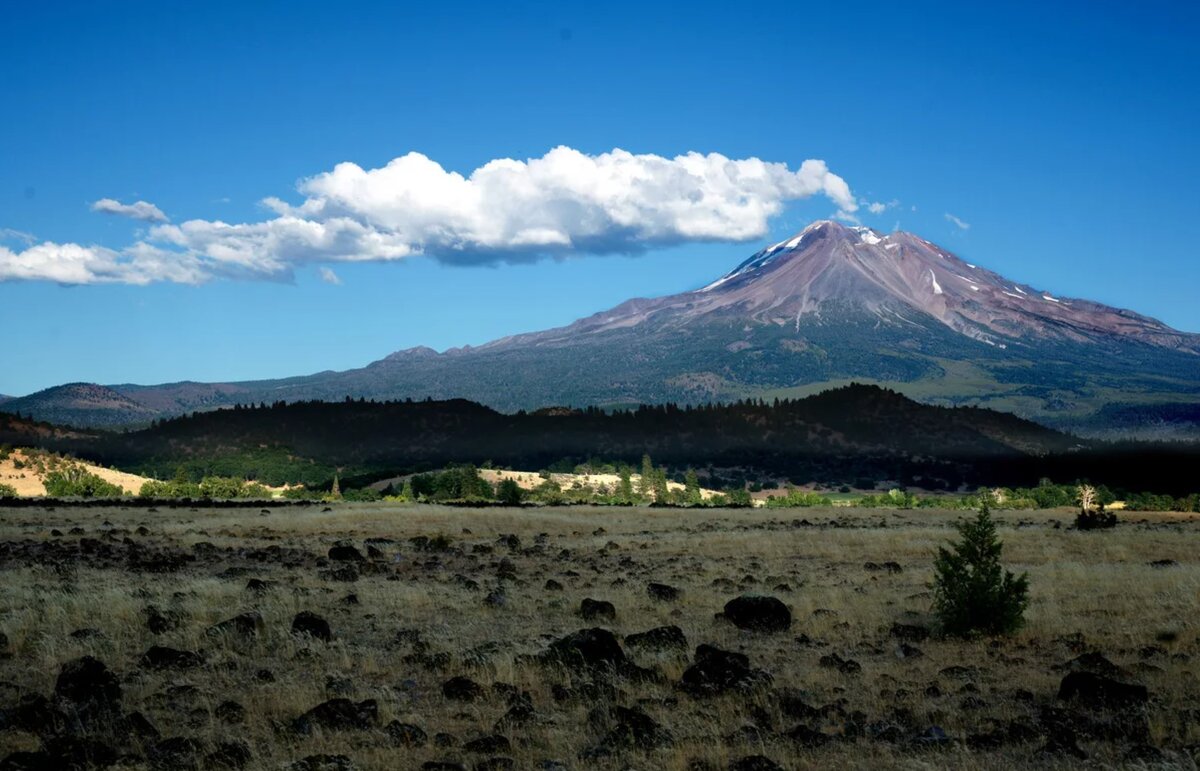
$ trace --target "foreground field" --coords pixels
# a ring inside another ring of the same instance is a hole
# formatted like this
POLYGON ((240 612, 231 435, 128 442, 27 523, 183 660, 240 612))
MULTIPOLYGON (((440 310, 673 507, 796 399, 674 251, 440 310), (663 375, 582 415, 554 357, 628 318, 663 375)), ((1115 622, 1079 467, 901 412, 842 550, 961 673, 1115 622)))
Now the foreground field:
POLYGON ((0 508, 0 734, 0 761, 4 768, 61 768, 66 757, 88 757, 133 768, 358 768, 677 769, 773 769, 761 755, 784 768, 1167 766, 1193 768, 1200 746, 1200 636, 1200 516, 1131 514, 1115 532, 1071 531, 1067 511, 998 513, 1008 566, 1030 574, 1032 600, 1025 629, 1010 639, 959 641, 928 636, 932 552, 952 536, 957 513, 848 510, 474 509, 383 505, 273 509, 0 508), (1056 698, 1063 677, 1074 668, 1148 686, 1148 702, 1117 705, 1056 698), (747 632, 713 615, 742 593, 777 596, 792 612, 788 631, 747 632), (612 602, 615 618, 602 606, 581 618, 584 599, 612 602), (616 641, 596 632, 554 645, 569 634, 594 627, 613 631, 616 641), (679 589, 677 597, 647 591, 652 582, 679 589), (90 655, 107 667, 70 665, 90 655), (676 631, 631 636, 662 626, 676 631))

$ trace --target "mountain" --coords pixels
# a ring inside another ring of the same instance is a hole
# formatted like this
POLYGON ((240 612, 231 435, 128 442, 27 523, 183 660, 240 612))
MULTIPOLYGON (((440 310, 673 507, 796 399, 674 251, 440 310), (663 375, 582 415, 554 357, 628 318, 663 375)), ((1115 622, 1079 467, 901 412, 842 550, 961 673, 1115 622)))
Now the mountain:
MULTIPOLYGON (((112 386, 113 390, 160 416, 237 403, 286 400, 358 398, 467 398, 505 411, 555 404, 618 406, 645 403, 726 401, 750 396, 799 397, 854 380, 885 385, 929 404, 990 406, 1061 428, 1103 435, 1162 430, 1182 414, 1193 428, 1200 400, 1200 335, 1177 331, 1152 318, 1084 300, 1055 296, 974 265, 917 236, 820 221, 784 241, 765 248, 704 288, 665 297, 633 300, 561 328, 503 338, 481 346, 437 351, 420 347, 397 352, 363 368, 278 380, 209 385, 186 382, 161 386, 112 386)), ((114 425, 116 421, 99 413, 77 413, 82 425, 114 425)))
POLYGON ((160 414, 152 408, 123 394, 112 388, 88 383, 72 383, 46 389, 28 396, 11 399, 3 403, 3 410, 8 413, 31 415, 38 420, 61 425, 95 427, 114 427, 148 422, 160 414))

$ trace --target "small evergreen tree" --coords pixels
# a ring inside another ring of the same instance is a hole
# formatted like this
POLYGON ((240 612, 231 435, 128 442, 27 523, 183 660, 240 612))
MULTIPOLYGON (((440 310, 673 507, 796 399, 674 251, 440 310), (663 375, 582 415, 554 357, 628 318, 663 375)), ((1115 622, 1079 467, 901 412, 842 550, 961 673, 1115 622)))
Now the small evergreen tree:
POLYGON ((650 500, 654 482, 655 470, 649 454, 644 454, 642 460, 641 469, 641 473, 638 484, 638 493, 640 498, 644 501, 650 500))
POLYGON ((944 632, 963 637, 979 633, 990 635, 1010 633, 1020 627, 1028 600, 1028 574, 1017 576, 1003 569, 999 561, 1002 547, 985 501, 975 519, 959 523, 957 527, 961 540, 948 548, 940 547, 935 561, 934 608, 944 632))
POLYGON ((686 473, 685 478, 685 500, 688 505, 698 505, 702 503, 702 494, 698 477, 696 473, 693 469, 689 468, 686 473))
POLYGON ((616 496, 616 503, 626 505, 633 503, 634 492, 631 480, 631 475, 628 467, 622 466, 619 472, 619 481, 616 496))

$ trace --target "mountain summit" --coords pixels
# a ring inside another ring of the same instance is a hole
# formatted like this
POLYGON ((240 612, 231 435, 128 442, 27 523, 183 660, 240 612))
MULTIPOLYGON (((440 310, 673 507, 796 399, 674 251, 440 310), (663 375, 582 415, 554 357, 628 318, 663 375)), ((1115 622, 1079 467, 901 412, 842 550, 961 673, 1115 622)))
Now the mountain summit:
MULTIPOLYGON (((900 231, 885 235, 870 228, 826 220, 815 222, 793 237, 767 247, 709 285, 695 291, 651 300, 633 300, 562 329, 571 334, 602 331, 647 323, 687 325, 710 315, 740 317, 753 324, 792 325, 798 335, 808 315, 818 323, 824 310, 856 310, 875 316, 882 325, 927 325, 931 319, 978 342, 998 348, 1050 340, 1102 343, 1115 338, 1200 354, 1200 335, 1183 334, 1149 317, 1088 301, 1060 298, 966 262, 946 250, 912 234, 900 231)), ((558 336, 552 332, 514 338, 524 340, 558 336)))
MULTIPOLYGON (((422 347, 399 351, 360 369, 267 381, 215 384, 178 383, 160 386, 112 385, 112 390, 161 416, 237 403, 306 399, 463 397, 503 410, 532 409, 549 405, 624 405, 642 403, 725 401, 750 397, 799 397, 854 380, 884 385, 926 402, 947 405, 976 404, 1013 412, 1059 428, 1098 434, 1151 426, 1156 436, 1179 431, 1200 435, 1200 335, 1182 333, 1146 316, 1088 301, 1056 296, 966 262, 916 235, 819 221, 790 238, 760 250, 731 271, 699 289, 665 297, 632 300, 560 328, 502 338, 484 345, 438 352, 422 347)), ((6 403, 7 410, 54 418, 45 392, 6 403)), ((114 425, 99 407, 95 416, 76 418, 78 425, 114 425)))

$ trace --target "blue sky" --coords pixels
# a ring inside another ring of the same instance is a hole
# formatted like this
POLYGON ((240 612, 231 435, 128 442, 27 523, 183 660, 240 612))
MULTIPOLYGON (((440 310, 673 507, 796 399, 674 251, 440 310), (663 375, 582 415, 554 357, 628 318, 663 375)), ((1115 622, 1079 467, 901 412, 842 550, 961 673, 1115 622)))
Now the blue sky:
MULTIPOLYGON (((324 207, 322 217, 344 209, 337 164, 373 169, 416 152, 463 176, 494 159, 536 160, 562 145, 592 159, 616 149, 668 159, 690 152, 784 164, 792 173, 808 158, 820 160, 851 189, 861 222, 885 231, 897 226, 942 244, 973 262, 1063 296, 1085 297, 1151 314, 1183 330, 1200 331, 1195 228, 1200 223, 1200 12, 1187 3, 422 4, 418 9, 400 3, 8 3, 0 10, 0 246, 11 256, 50 241, 63 270, 71 258, 60 245, 78 244, 89 256, 120 254, 163 237, 152 230, 161 224, 91 209, 103 198, 125 205, 144 200, 165 214, 168 229, 186 221, 258 223, 295 213, 308 198, 324 207), (297 182, 321 176, 328 184, 300 191, 297 182), (868 203, 898 204, 873 214, 868 203)), ((121 283, 108 273, 72 284, 36 278, 0 280, 0 324, 11 334, 0 369, 0 393, 23 394, 61 382, 84 380, 106 383, 263 378, 354 367, 415 344, 438 349, 561 324, 633 297, 671 293, 704 285, 760 247, 842 207, 828 188, 812 195, 774 193, 761 237, 720 243, 667 222, 661 233, 614 232, 611 227, 588 244, 533 261, 510 237, 460 258, 399 256, 394 244, 380 247, 392 259, 358 263, 311 253, 277 265, 269 255, 248 254, 249 269, 213 270, 210 245, 202 234, 169 244, 138 278, 169 275, 198 282, 121 283), (208 260, 186 275, 172 260, 183 250, 210 249, 208 260), (335 272, 339 285, 321 279, 322 268, 335 272)))

